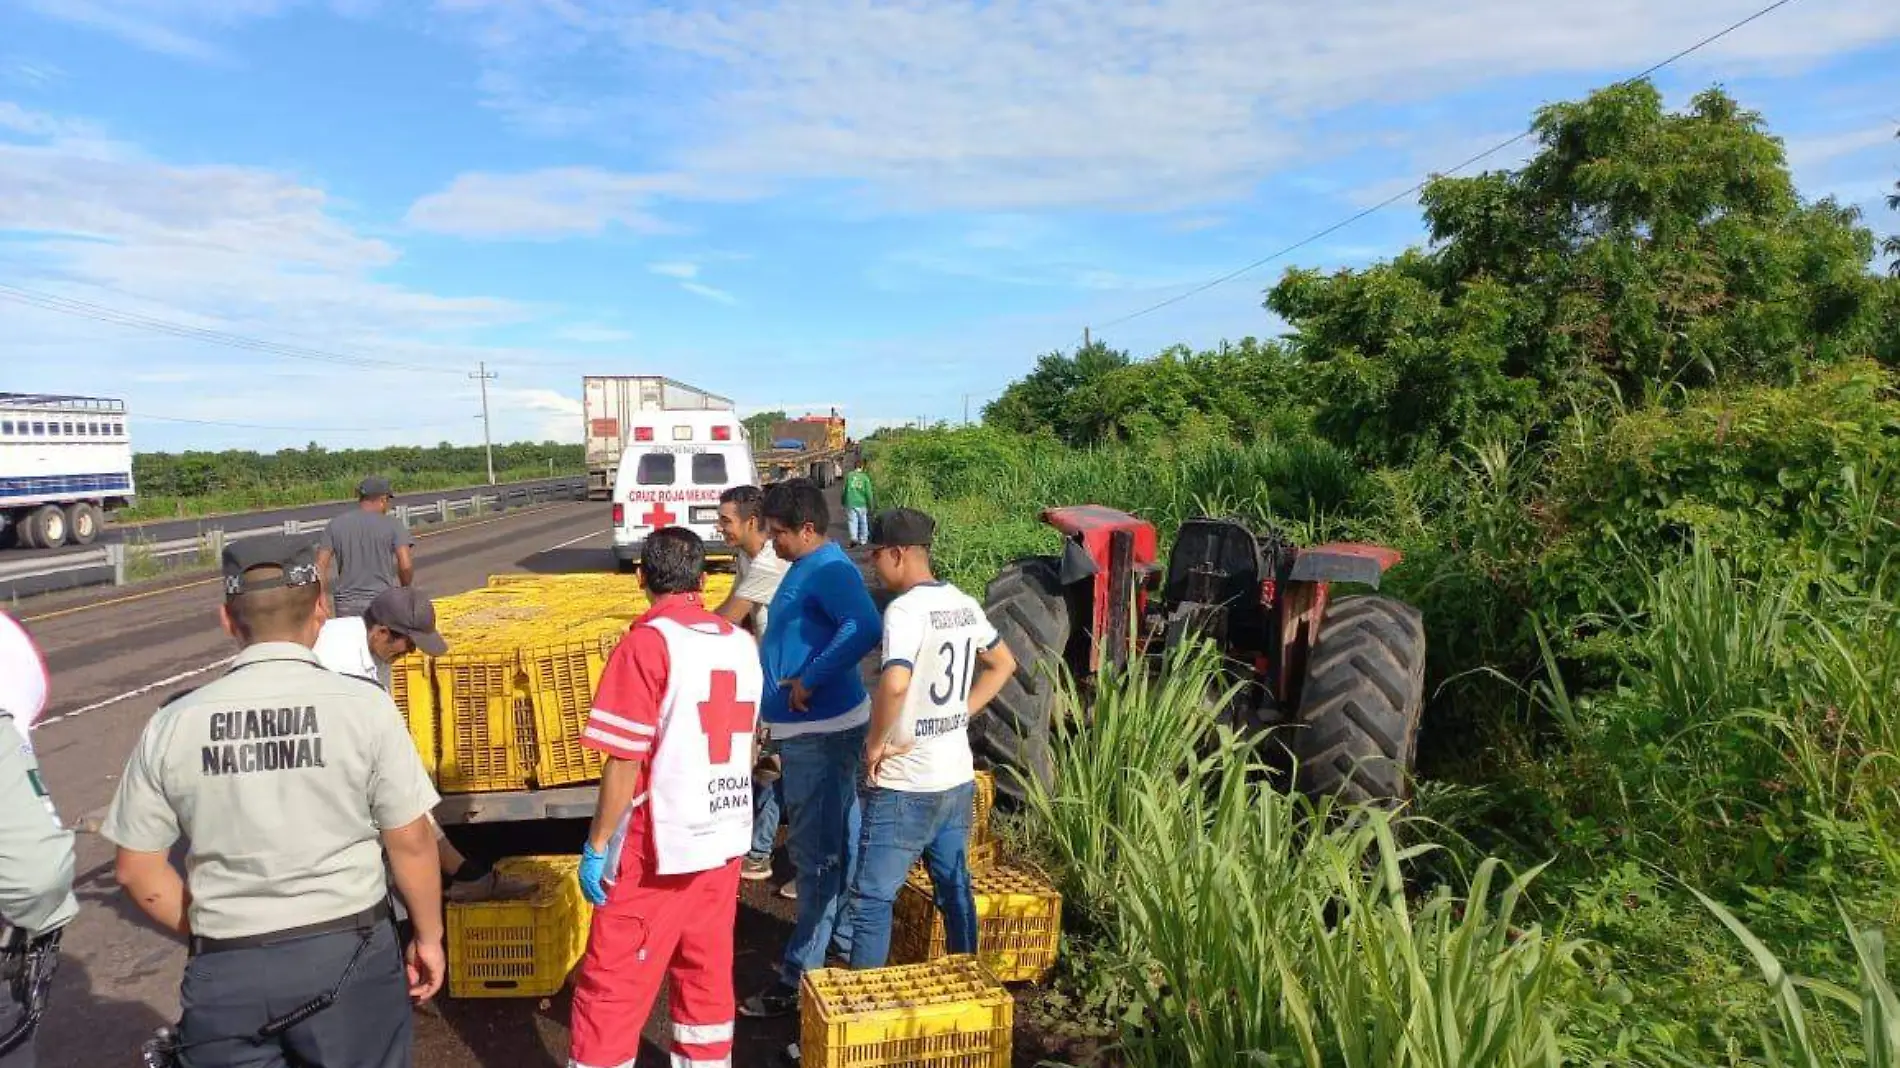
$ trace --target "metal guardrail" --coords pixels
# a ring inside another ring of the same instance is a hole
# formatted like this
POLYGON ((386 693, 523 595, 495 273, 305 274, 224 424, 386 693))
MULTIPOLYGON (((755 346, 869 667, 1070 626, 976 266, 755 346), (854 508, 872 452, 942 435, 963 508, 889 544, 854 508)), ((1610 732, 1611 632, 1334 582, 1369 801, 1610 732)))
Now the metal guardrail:
MULTIPOLYGON (((269 534, 300 535, 322 531, 330 520, 291 520, 237 530, 209 528, 192 537, 152 542, 119 542, 54 557, 0 563, 0 584, 89 571, 101 571, 95 578, 67 583, 63 588, 105 584, 125 585, 129 559, 140 557, 155 561, 168 561, 194 555, 209 565, 220 559, 227 542, 269 534)), ((423 523, 435 523, 559 499, 582 499, 587 491, 585 476, 517 487, 498 487, 496 492, 476 494, 458 500, 440 499, 429 505, 393 505, 389 514, 411 528, 423 523)))

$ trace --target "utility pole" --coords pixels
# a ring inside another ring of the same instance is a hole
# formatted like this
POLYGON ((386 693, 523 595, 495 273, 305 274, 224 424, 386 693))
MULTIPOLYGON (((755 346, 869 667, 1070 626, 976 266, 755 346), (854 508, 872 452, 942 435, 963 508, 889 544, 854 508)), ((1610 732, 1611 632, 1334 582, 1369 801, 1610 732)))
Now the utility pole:
POLYGON ((1084 343, 1084 349, 1089 348, 1092 344, 1091 332, 1090 327, 1085 326, 1083 331, 1084 343))
POLYGON ((488 484, 493 486, 496 482, 493 460, 490 420, 486 387, 487 381, 497 378, 495 374, 486 372, 485 361, 478 363, 478 372, 468 375, 480 381, 484 442, 488 484))
POLYGON ((969 414, 969 404, 971 395, 966 392, 963 396, 963 425, 967 427, 970 423, 969 414))

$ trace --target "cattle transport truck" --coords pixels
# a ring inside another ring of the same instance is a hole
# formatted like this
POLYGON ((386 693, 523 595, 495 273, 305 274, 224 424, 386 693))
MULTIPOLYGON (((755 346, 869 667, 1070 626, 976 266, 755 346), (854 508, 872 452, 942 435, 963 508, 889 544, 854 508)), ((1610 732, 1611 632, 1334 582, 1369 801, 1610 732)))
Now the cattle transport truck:
POLYGON ((0 392, 0 545, 24 548, 51 548, 92 543, 99 536, 108 510, 130 506, 134 495, 132 461, 125 404, 121 400, 75 396, 0 392))
POLYGON ((585 450, 589 499, 609 499, 613 493, 620 461, 627 447, 637 413, 659 411, 732 410, 735 404, 730 400, 663 376, 587 376, 583 377, 583 409, 585 450))

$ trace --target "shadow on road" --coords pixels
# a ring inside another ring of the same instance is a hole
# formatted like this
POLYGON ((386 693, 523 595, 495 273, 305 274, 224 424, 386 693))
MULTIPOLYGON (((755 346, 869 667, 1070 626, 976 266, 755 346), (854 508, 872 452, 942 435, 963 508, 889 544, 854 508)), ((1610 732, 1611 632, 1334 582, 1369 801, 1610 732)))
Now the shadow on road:
MULTIPOLYGON (((140 1046, 164 1024, 175 1023, 142 1002, 113 997, 104 992, 92 971, 69 944, 63 952, 37 1038, 39 1068, 88 1068, 110 1064, 136 1064, 140 1046)), ((82 911, 105 908, 142 926, 152 926, 116 885, 111 864, 102 864, 76 876, 74 890, 82 911)), ((119 982, 127 982, 177 970, 179 957, 174 945, 169 943, 120 970, 119 982)))

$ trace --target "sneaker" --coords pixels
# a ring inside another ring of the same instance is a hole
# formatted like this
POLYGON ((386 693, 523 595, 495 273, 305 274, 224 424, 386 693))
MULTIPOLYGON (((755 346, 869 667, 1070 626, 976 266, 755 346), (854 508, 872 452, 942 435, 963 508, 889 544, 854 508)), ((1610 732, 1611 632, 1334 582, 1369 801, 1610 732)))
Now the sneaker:
POLYGON ((773 1018, 797 1013, 799 1006, 798 990, 775 981, 772 986, 742 1002, 738 1008, 739 1014, 749 1018, 773 1018))
POLYGON ((797 887, 795 880, 789 880, 781 886, 776 895, 782 899, 795 901, 798 897, 797 887))
POLYGON ((769 857, 756 859, 749 856, 743 861, 740 872, 741 878, 748 881, 763 881, 769 879, 772 874, 772 865, 769 857))
POLYGON ((539 889, 539 884, 533 879, 516 875, 507 875, 492 869, 488 874, 478 879, 450 883, 445 896, 450 901, 460 903, 518 900, 530 897, 539 889))

